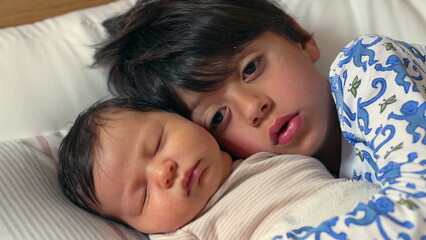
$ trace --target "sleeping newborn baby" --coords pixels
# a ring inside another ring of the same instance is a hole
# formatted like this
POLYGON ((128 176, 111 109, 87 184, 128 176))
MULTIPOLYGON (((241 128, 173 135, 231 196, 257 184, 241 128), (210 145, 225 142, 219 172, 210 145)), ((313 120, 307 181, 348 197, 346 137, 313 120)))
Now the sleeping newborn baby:
POLYGON ((142 232, 149 234, 151 239, 260 239, 266 235, 276 223, 287 222, 279 228, 286 231, 308 224, 314 224, 353 208, 357 202, 369 200, 378 189, 364 182, 356 182, 334 178, 319 161, 313 158, 300 155, 277 155, 265 152, 256 154, 244 160, 232 161, 230 155, 222 151, 213 137, 207 130, 176 114, 157 110, 148 105, 124 99, 115 98, 95 104, 80 114, 61 144, 59 151, 60 166, 59 177, 64 193, 77 205, 91 212, 123 223, 142 232))

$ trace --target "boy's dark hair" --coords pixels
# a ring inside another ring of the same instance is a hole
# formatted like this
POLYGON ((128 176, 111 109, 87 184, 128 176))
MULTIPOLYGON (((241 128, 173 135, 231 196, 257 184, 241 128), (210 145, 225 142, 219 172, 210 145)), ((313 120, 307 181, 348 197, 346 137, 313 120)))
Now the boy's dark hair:
POLYGON ((123 14, 107 20, 104 24, 110 36, 104 43, 100 45, 95 54, 95 65, 105 65, 111 67, 108 82, 110 90, 117 95, 143 99, 162 109, 172 109, 176 112, 188 117, 188 113, 181 101, 179 95, 179 90, 184 89, 195 91, 207 91, 215 89, 235 70, 236 62, 235 58, 245 44, 258 37, 269 29, 295 42, 305 43, 311 39, 311 35, 300 28, 290 16, 271 0, 139 0, 133 8, 123 14))
POLYGON ((77 205, 82 208, 98 215, 102 215, 93 209, 101 206, 95 193, 93 178, 93 153, 96 147, 99 129, 103 127, 111 118, 109 115, 125 110, 146 112, 155 110, 147 103, 138 102, 122 98, 114 98, 107 100, 97 102, 78 115, 72 127, 62 141, 59 147, 59 162, 58 179, 63 191, 68 198, 77 205))

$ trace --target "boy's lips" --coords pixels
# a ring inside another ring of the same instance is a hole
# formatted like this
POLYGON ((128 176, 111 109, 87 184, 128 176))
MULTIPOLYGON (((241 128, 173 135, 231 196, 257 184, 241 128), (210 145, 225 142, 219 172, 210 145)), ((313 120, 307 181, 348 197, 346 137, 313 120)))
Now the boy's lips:
POLYGON ((302 119, 298 112, 294 114, 290 114, 276 119, 275 120, 269 127, 269 135, 271 140, 273 144, 284 145, 288 143, 293 139, 300 127, 302 123, 302 119))
POLYGON ((200 177, 202 174, 203 170, 201 166, 200 161, 198 161, 193 167, 186 172, 184 178, 182 182, 182 185, 185 191, 187 196, 189 196, 193 188, 198 181, 200 177))

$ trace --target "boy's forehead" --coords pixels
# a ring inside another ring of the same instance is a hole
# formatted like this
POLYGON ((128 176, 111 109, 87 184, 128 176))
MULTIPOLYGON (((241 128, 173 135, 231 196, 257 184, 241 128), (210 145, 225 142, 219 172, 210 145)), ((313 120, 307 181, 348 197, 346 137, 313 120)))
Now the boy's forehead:
POLYGON ((185 89, 181 89, 180 91, 180 95, 185 106, 191 111, 199 104, 199 99, 203 97, 206 93, 204 92, 199 92, 191 90, 185 89))
MULTIPOLYGON (((235 75, 239 70, 244 59, 255 52, 259 50, 259 45, 257 41, 262 35, 258 37, 243 44, 238 46, 234 46, 234 49, 236 49, 235 54, 230 58, 228 62, 223 63, 229 65, 227 66, 233 65, 233 73, 230 74, 230 76, 235 75)), ((191 111, 197 107, 203 107, 199 105, 200 99, 204 98, 208 95, 221 90, 225 84, 223 83, 218 83, 216 88, 211 91, 196 91, 189 89, 182 89, 182 88, 178 90, 179 95, 185 105, 185 107, 191 111)), ((226 81, 226 79, 223 80, 226 81)))
POLYGON ((259 50, 259 48, 263 46, 268 45, 272 36, 281 38, 285 40, 288 40, 288 38, 283 36, 283 35, 275 31, 269 30, 267 30, 258 36, 240 46, 241 48, 240 53, 240 57, 243 57, 255 51, 259 50))

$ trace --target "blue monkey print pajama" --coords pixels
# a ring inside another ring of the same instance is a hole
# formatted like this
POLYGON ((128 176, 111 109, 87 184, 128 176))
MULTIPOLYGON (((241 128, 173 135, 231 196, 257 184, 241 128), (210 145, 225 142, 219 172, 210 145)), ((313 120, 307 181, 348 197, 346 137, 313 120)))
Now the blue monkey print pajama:
POLYGON ((370 201, 360 203, 346 214, 334 217, 316 226, 306 226, 281 235, 277 235, 274 239, 417 239, 426 240, 426 96, 426 46, 411 44, 378 35, 366 35, 352 41, 340 52, 331 67, 330 74, 330 83, 337 109, 343 136, 355 149, 351 167, 353 180, 364 180, 380 184, 381 190, 370 201))

